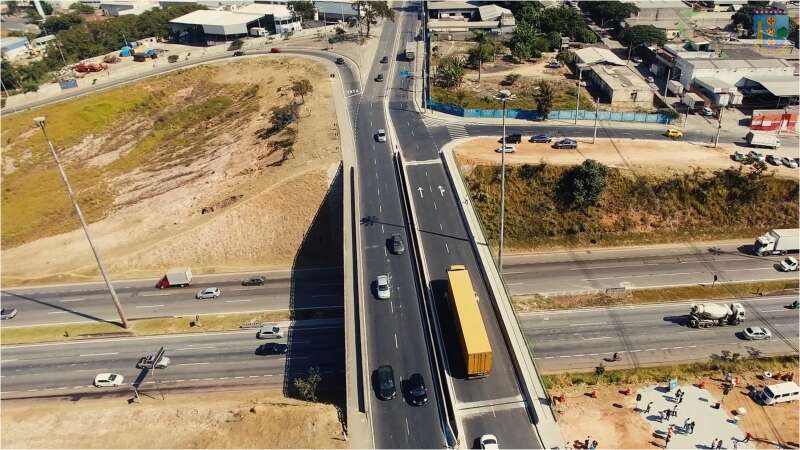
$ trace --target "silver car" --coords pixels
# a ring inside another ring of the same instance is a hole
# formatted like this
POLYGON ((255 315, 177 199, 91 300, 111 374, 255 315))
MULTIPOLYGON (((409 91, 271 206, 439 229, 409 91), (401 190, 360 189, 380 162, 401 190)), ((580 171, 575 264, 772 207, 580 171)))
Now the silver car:
POLYGON ((379 275, 376 280, 377 288, 377 295, 379 299, 390 299, 391 293, 389 282, 389 275, 379 275))
POLYGON ((196 299, 211 299, 219 297, 221 293, 220 289, 216 287, 206 288, 198 291, 196 295, 196 299))
POLYGON ((771 339, 771 332, 767 328, 761 327, 749 327, 744 329, 743 334, 746 339, 751 340, 767 340, 771 339))

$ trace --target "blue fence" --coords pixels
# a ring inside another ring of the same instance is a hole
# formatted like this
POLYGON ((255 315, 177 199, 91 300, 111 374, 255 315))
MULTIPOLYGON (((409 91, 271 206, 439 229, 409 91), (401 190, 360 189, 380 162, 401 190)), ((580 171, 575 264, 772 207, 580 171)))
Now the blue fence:
MULTIPOLYGON (((596 111, 578 110, 578 120, 594 120, 597 113, 597 120, 623 122, 653 123, 670 124, 672 120, 665 114, 657 113, 624 112, 596 111)), ((481 118, 502 118, 502 109, 475 109, 463 108, 459 106, 432 101, 428 101, 428 107, 437 111, 462 117, 481 118)), ((532 120, 540 120, 541 116, 536 110, 507 109, 506 117, 510 118, 532 120)), ((547 119, 554 120, 575 120, 576 110, 568 111, 552 111, 548 114, 547 119)))

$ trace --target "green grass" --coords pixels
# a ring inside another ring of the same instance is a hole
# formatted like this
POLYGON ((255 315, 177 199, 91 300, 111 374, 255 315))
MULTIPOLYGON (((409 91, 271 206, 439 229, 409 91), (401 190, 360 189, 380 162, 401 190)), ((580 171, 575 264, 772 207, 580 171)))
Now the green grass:
MULTIPOLYGON (((564 180, 568 180, 571 167, 538 164, 514 166, 507 170, 505 240, 510 249, 521 249, 581 246, 614 246, 647 243, 658 243, 746 237, 751 239, 771 228, 796 228, 799 218, 797 205, 798 185, 796 181, 768 176, 754 177, 745 172, 729 169, 711 173, 702 171, 662 177, 649 175, 635 176, 609 167, 605 187, 596 205, 585 209, 574 209, 565 199, 564 180)), ((476 166, 466 178, 472 199, 489 239, 493 241, 498 234, 498 222, 500 185, 497 166, 476 166)))
POLYGON ((127 330, 114 323, 97 322, 82 324, 48 325, 0 329, 0 344, 4 345, 79 340, 88 338, 88 335, 99 335, 106 334, 115 336, 119 334, 135 336, 226 331, 240 329, 241 325, 250 322, 272 322, 294 320, 338 318, 342 317, 343 309, 332 308, 292 312, 288 310, 263 312, 210 315, 200 315, 199 324, 191 325, 195 320, 195 315, 153 319, 131 320, 127 330))
POLYGON ((574 308, 672 302, 691 300, 704 300, 757 297, 763 295, 768 295, 790 289, 797 289, 800 285, 799 280, 772 280, 762 282, 718 283, 712 288, 710 284, 661 288, 647 288, 630 290, 623 296, 616 297, 603 294, 597 294, 566 296, 559 296, 521 295, 513 297, 513 302, 516 312, 521 313, 542 310, 570 309, 574 308))
POLYGON ((710 361, 676 365, 633 369, 626 369, 612 370, 607 368, 602 375, 596 375, 594 371, 590 372, 555 374, 542 376, 545 386, 549 390, 563 389, 578 386, 617 385, 645 384, 650 383, 664 383, 673 378, 677 378, 680 382, 695 382, 701 378, 715 375, 720 376, 728 372, 740 374, 746 372, 761 372, 766 371, 777 372, 795 370, 798 365, 798 356, 760 357, 753 357, 745 358, 726 353, 710 361))
MULTIPOLYGON (((463 89, 449 89, 433 86, 431 92, 431 99, 438 102, 456 105, 466 108, 485 109, 501 109, 501 105, 495 100, 487 96, 480 96, 473 92, 463 89)), ((574 89, 567 89, 556 83, 555 88, 555 94, 552 110, 556 111, 561 110, 574 110, 575 106, 575 93, 574 89)), ((536 110, 536 102, 533 97, 525 91, 517 92, 517 98, 514 102, 509 104, 509 108, 528 110, 536 110)), ((591 99, 581 92, 581 104, 590 107, 594 104, 591 99)))

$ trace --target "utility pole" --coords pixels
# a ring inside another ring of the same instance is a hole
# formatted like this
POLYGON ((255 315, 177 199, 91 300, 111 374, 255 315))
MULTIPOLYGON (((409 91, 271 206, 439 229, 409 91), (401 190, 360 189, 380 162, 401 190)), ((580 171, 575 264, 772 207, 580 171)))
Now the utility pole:
POLYGON ((115 290, 108 277, 96 248, 92 240, 83 214, 78 204, 74 193, 55 149, 46 132, 45 125, 45 117, 41 116, 33 119, 35 124, 41 129, 49 147, 52 156, 55 161, 61 177, 66 187, 70 199, 80 221, 81 226, 94 256, 101 274, 109 291, 120 318, 121 324, 123 328, 128 328, 128 322, 118 298, 115 290))
POLYGON ((664 91, 663 95, 666 99, 668 90, 671 74, 671 67, 669 67, 664 90, 664 91))
POLYGON ((501 90, 495 98, 503 103, 502 121, 501 168, 501 198, 499 243, 498 260, 499 272, 502 278, 503 270, 503 262, 502 264, 504 241, 504 227, 505 205, 505 163, 506 141, 506 129, 505 125, 506 107, 506 103, 516 99, 516 95, 512 94, 509 90, 501 90))
POLYGON ((579 72, 578 83, 577 81, 576 92, 576 107, 575 118, 574 123, 577 125, 580 97, 580 90, 582 75, 583 68, 579 66, 578 68, 579 72))
POLYGON ((596 140, 597 130, 598 124, 599 104, 599 97, 597 97, 595 102, 596 104, 595 116, 594 125, 593 139, 592 143, 594 144, 596 140))
POLYGON ((722 119, 724 107, 720 107, 719 111, 718 122, 718 127, 714 141, 714 148, 716 148, 718 143, 719 137, 721 132, 722 124, 722 119))

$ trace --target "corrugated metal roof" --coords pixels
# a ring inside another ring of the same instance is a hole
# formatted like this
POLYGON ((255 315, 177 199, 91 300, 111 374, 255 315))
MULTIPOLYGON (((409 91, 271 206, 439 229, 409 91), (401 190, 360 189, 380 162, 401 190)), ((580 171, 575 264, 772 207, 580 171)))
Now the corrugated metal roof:
POLYGON ((780 97, 793 97, 800 96, 800 91, 798 88, 800 81, 800 77, 791 75, 779 76, 772 74, 762 74, 758 75, 749 75, 744 78, 756 82, 760 84, 774 95, 780 97))
POLYGON ((427 9, 432 10, 459 9, 478 9, 478 6, 462 1, 432 1, 427 4, 427 9))
POLYGON ((263 14, 246 13, 226 11, 204 10, 198 10, 171 20, 170 23, 194 25, 207 25, 226 26, 244 24, 258 20, 263 14))
POLYGON ((582 63, 591 65, 599 63, 606 63, 623 66, 627 64, 608 49, 593 47, 589 47, 573 51, 580 61, 582 63))

